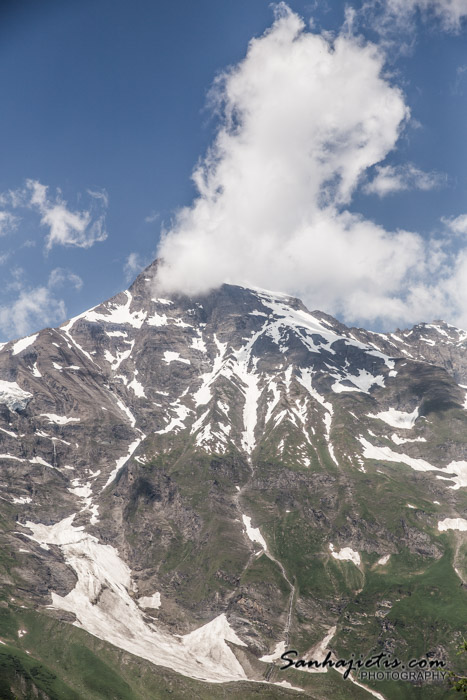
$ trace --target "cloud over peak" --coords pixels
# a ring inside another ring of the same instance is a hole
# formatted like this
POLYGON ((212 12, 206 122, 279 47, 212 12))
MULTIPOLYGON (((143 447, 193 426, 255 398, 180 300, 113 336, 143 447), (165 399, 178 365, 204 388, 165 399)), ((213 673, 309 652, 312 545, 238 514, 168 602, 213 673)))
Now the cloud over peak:
POLYGON ((340 35, 333 37, 306 29, 302 19, 281 2, 273 26, 260 37, 251 41, 245 59, 217 78, 212 91, 220 121, 213 144, 192 175, 198 192, 191 206, 178 211, 173 227, 163 235, 158 253, 162 260, 156 283, 162 289, 190 294, 202 293, 225 282, 272 288, 302 297, 308 305, 337 315, 347 322, 392 325, 444 316, 465 325, 467 321, 467 287, 461 280, 467 264, 447 236, 428 240, 415 232, 389 231, 346 208, 358 188, 381 195, 410 188, 427 190, 442 183, 443 175, 423 172, 414 165, 399 166, 377 165, 376 176, 368 185, 368 169, 382 162, 395 147, 410 114, 402 91, 384 74, 384 51, 350 32, 348 21, 340 35))
POLYGON ((163 261, 157 282, 168 290, 202 292, 223 282, 258 285, 299 294, 315 307, 342 313, 349 318, 364 315, 374 318, 373 302, 362 309, 365 299, 392 297, 420 253, 420 242, 415 235, 404 232, 391 234, 345 209, 367 168, 381 161, 394 146, 409 112, 401 90, 382 76, 384 57, 376 47, 348 34, 332 39, 306 30, 302 19, 283 5, 273 26, 262 37, 252 40, 244 60, 217 79, 214 89, 222 117, 214 143, 193 176, 199 194, 191 206, 179 211, 173 228, 165 234, 158 252, 163 261), (395 268, 388 271, 388 260, 395 268), (403 246, 406 252, 395 255, 403 246))

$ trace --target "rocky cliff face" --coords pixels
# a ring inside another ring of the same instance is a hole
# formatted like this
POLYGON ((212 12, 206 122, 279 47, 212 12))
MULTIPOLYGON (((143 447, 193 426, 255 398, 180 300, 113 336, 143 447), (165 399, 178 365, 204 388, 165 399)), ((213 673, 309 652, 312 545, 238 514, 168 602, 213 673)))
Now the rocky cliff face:
MULTIPOLYGON (((60 326, 2 346, 0 353, 0 499, 3 557, 0 561, 4 603, 46 613, 152 663, 205 682, 269 681, 263 697, 281 697, 290 682, 311 697, 330 697, 308 672, 290 671, 286 676, 272 665, 286 648, 298 649, 302 656, 329 648, 336 656, 384 651, 406 658, 427 654, 451 658, 465 628, 467 439, 467 334, 441 321, 386 335, 348 328, 321 312, 310 313, 297 298, 227 285, 202 298, 157 298, 152 281, 156 263, 141 274, 129 290, 60 326)), ((347 680, 346 697, 370 697, 366 691, 347 680)), ((395 684, 384 688, 384 698, 406 697, 395 684)), ((443 698, 444 687, 432 685, 419 690, 443 698)), ((15 642, 27 649, 27 629, 15 642)), ((200 697, 213 697, 205 685, 200 697)))

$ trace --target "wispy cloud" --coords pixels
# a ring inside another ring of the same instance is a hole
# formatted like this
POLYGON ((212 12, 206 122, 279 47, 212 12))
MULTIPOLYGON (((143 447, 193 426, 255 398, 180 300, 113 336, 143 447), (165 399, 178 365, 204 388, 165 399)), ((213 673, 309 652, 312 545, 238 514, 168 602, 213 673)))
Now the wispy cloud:
POLYGON ((393 38, 398 44, 403 53, 413 47, 413 40, 407 35, 415 32, 417 25, 417 19, 421 18, 424 23, 430 23, 431 27, 449 33, 458 33, 467 19, 467 4, 465 0, 364 0, 360 9, 354 12, 355 24, 362 23, 369 25, 385 39, 393 38))
POLYGON ((78 275, 64 268, 55 268, 50 273, 47 286, 51 289, 62 287, 64 284, 68 283, 75 288, 74 289, 79 291, 83 286, 83 281, 78 275))
POLYGON ((465 0, 386 0, 385 5, 385 9, 392 19, 396 19, 400 23, 405 23, 413 17, 414 13, 418 10, 424 19, 435 19, 439 21, 443 30, 450 32, 458 32, 467 17, 467 4, 465 0))
MULTIPOLYGON (((31 194, 29 205, 37 208, 41 215, 41 224, 50 230, 46 238, 46 250, 50 250, 54 245, 73 246, 83 248, 89 248, 97 242, 103 241, 108 237, 105 228, 105 216, 102 212, 96 216, 92 208, 80 211, 73 211, 69 209, 66 202, 61 197, 59 192, 53 200, 48 197, 47 188, 37 181, 28 180, 26 186, 31 194)), ((94 202, 99 202, 102 208, 107 207, 107 196, 103 193, 89 192, 94 202)))
POLYGON ((153 223, 159 219, 160 218, 160 214, 159 212, 155 212, 153 211, 152 213, 145 217, 144 221, 147 223, 153 223))
POLYGON ((144 268, 148 263, 143 260, 142 256, 139 253, 133 252, 128 255, 128 257, 123 268, 125 279, 127 283, 133 280, 144 268))
POLYGON ((80 289, 82 285, 82 280, 72 272, 59 268, 54 269, 50 274, 47 283, 43 285, 31 286, 24 279, 24 271, 20 268, 13 268, 11 272, 12 279, 8 286, 9 290, 15 292, 15 296, 7 303, 0 305, 0 330, 7 338, 20 337, 39 329, 65 320, 66 316, 66 306, 64 300, 56 296, 56 290, 68 282, 76 289, 80 289))
POLYGON ((444 217, 441 219, 442 223, 446 226, 449 231, 457 235, 467 235, 467 214, 463 214, 456 217, 444 217))
POLYGON ((19 219, 10 212, 6 211, 0 211, 0 236, 10 233, 16 229, 18 225, 19 219))
POLYGON ((447 179, 446 175, 434 171, 426 172, 421 170, 412 164, 407 164, 399 166, 375 166, 376 176, 363 187, 363 191, 368 194, 376 194, 381 197, 398 192, 417 189, 426 191, 443 186, 447 183, 447 179))
MULTIPOLYGON (((36 180, 28 179, 24 187, 3 193, 0 197, 0 202, 4 207, 8 206, 14 210, 23 209, 37 212, 40 217, 40 224, 48 230, 45 240, 45 248, 47 252, 55 245, 88 248, 106 239, 105 216, 108 200, 107 193, 88 190, 90 201, 88 207, 77 211, 71 210, 58 189, 54 197, 49 194, 48 187, 36 180)), ((5 211, 6 221, 10 224, 16 224, 17 219, 11 212, 5 211)), ((0 217, 0 232, 2 221, 0 217)))

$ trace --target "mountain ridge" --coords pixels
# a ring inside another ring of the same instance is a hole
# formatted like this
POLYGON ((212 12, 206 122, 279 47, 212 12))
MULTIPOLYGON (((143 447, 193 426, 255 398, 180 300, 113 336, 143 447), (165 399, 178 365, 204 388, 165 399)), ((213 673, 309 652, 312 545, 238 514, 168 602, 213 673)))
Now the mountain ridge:
MULTIPOLYGON (((195 679, 213 682, 285 680, 273 657, 290 642, 305 653, 327 639, 335 654, 350 653, 353 644, 392 652, 437 653, 452 660, 461 617, 443 619, 443 600, 465 596, 465 542, 467 467, 466 361, 467 333, 442 322, 415 326, 389 335, 349 328, 321 312, 309 312, 297 298, 228 284, 200 298, 155 296, 151 284, 155 262, 126 290, 61 325, 3 345, 0 351, 0 458, 2 465, 3 543, 14 559, 0 571, 5 591, 21 591, 22 604, 49 613, 137 656, 195 679), (435 580, 439 607, 429 608, 429 619, 442 621, 429 632, 405 610, 408 598, 426 608, 419 581, 435 580), (364 617, 359 612, 359 595, 364 597, 364 617), (175 659, 183 651, 184 669, 175 659), (419 646, 426 636, 429 649, 419 646)), ((317 675, 289 671, 286 680, 312 697, 317 675)), ((416 686, 405 684, 395 690, 385 685, 384 697, 420 697, 416 686)), ((441 698, 445 689, 433 684, 419 689, 441 698)), ((361 688, 346 681, 347 697, 360 697, 361 688)))

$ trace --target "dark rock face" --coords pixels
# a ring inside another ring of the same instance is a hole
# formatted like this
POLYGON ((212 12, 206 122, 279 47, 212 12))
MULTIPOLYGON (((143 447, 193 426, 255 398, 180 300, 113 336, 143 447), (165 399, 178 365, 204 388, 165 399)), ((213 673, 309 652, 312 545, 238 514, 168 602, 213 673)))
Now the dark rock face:
MULTIPOLYGON (((365 648, 406 650, 425 634, 418 612, 429 586, 437 590, 443 620, 443 600, 467 579, 462 529, 467 521, 467 412, 464 407, 467 381, 467 333, 440 321, 385 335, 347 327, 321 312, 309 313, 300 301, 281 295, 226 285, 201 298, 158 298, 152 284, 156 263, 141 274, 130 289, 61 326, 6 345, 0 351, 0 505, 3 526, 2 545, 8 555, 0 568, 1 582, 28 606, 45 606, 99 637, 170 668, 164 649, 207 623, 216 624, 210 646, 219 646, 218 674, 205 665, 198 673, 188 664, 185 674, 214 680, 239 680, 246 671, 259 679, 267 663, 241 666, 228 643, 237 634, 254 656, 268 655, 282 641, 306 652, 336 627, 328 646, 341 653, 365 642, 365 648), (152 636, 142 651, 137 641, 145 631, 152 636), (412 616, 405 607, 408 596, 414 600, 412 616)), ((447 619, 426 639, 431 648, 449 649, 457 635, 456 623, 447 619)))

